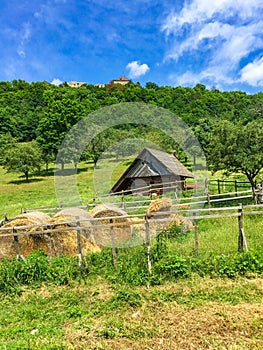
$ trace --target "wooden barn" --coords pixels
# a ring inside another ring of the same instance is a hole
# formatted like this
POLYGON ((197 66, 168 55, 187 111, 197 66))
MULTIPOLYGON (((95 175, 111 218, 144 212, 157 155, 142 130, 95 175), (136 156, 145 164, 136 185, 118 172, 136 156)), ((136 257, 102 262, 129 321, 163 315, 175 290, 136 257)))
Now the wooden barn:
POLYGON ((152 193, 161 194, 167 192, 183 189, 185 188, 185 182, 186 178, 194 178, 193 174, 174 156, 162 151, 148 148, 144 148, 112 188, 110 193, 118 193, 124 191, 125 194, 139 193, 144 194, 148 194, 150 189, 152 193))

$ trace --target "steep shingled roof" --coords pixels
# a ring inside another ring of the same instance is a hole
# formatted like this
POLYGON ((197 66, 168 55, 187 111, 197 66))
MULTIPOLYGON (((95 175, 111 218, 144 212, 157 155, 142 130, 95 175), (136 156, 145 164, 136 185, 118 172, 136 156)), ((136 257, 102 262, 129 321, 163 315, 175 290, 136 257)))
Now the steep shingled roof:
POLYGON ((130 179, 152 177, 172 176, 170 175, 180 176, 186 178, 194 178, 194 175, 174 156, 162 151, 149 148, 144 148, 140 154, 139 154, 112 188, 110 192, 118 192, 120 188, 124 186, 132 180, 130 179))

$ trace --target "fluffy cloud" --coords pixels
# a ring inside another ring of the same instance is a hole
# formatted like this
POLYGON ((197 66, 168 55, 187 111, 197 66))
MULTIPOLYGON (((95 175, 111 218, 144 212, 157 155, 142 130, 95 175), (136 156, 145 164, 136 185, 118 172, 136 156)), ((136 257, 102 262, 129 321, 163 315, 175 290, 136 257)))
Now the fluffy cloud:
POLYGON ((59 86, 57 85, 59 85, 63 83, 60 79, 56 78, 54 78, 51 83, 51 84, 59 86))
POLYGON ((129 71, 129 77, 132 78, 137 78, 141 76, 146 74, 150 69, 148 65, 146 64, 139 64, 141 63, 137 61, 133 61, 129 63, 128 63, 126 67, 129 71))
POLYGON ((243 67, 241 71, 241 77, 240 81, 243 82, 247 83, 253 86, 259 87, 263 87, 263 57, 259 58, 261 59, 257 59, 243 67))
POLYGON ((188 25, 198 25, 202 23, 207 22, 207 20, 212 21, 215 17, 218 18, 232 17, 233 18, 237 15, 243 20, 253 17, 255 15, 256 11, 262 9, 262 6, 258 0, 219 0, 215 1, 199 0, 194 0, 189 2, 185 0, 185 4, 179 13, 172 12, 167 18, 162 28, 167 34, 172 34, 170 33, 178 34, 178 32, 183 26, 188 25))
MULTIPOLYGON (((263 7, 259 1, 255 0, 219 0, 215 1, 199 0, 193 0, 189 2, 187 0, 180 11, 171 13, 166 19, 162 27, 164 33, 169 44, 169 51, 167 51, 164 61, 179 60, 191 62, 193 72, 187 67, 181 77, 176 80, 185 80, 190 81, 193 77, 192 84, 196 83, 198 77, 204 81, 214 79, 214 83, 226 83, 238 81, 238 77, 242 68, 242 59, 252 57, 252 61, 257 51, 263 48, 263 21, 261 20, 263 7)), ((247 73, 246 69, 242 73, 242 77, 247 73)), ((247 78, 246 83, 253 82, 247 78)), ((256 63, 251 63, 254 67, 256 63)))

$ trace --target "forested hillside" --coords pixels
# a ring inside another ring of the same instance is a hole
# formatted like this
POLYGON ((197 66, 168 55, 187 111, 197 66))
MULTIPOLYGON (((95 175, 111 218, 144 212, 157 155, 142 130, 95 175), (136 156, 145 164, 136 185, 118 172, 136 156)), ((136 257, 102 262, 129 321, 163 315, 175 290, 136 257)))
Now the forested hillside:
MULTIPOLYGON (((250 181, 254 181, 262 166, 262 156, 258 157, 262 153, 260 140, 262 140, 263 93, 249 95, 241 91, 222 92, 216 89, 209 90, 203 85, 199 84, 192 88, 160 86, 149 81, 144 88, 138 83, 131 83, 125 86, 118 85, 101 87, 90 85, 85 85, 78 88, 71 88, 65 83, 59 86, 52 85, 45 82, 28 83, 21 80, 15 80, 11 82, 0 82, 0 162, 10 170, 15 166, 10 166, 9 161, 14 155, 5 156, 10 150, 10 143, 18 147, 17 141, 25 144, 32 149, 38 147, 34 160, 41 152, 41 157, 47 165, 54 160, 61 142, 72 126, 82 118, 91 112, 103 107, 124 102, 141 102, 151 104, 168 109, 184 120, 192 129, 205 151, 211 166, 215 170, 222 168, 230 170, 240 170, 245 173, 250 181), (230 158, 226 159, 226 150, 216 146, 223 140, 229 151, 229 145, 234 146, 230 158), (247 157, 257 153, 257 159, 253 159, 252 172, 251 164, 241 165, 243 157, 247 157), (233 163, 233 154, 237 158, 233 163), (219 157, 224 161, 218 162, 219 157), (36 139, 37 143, 30 143, 36 139), (248 142, 244 146, 244 139, 248 142)), ((101 152, 119 140, 139 136, 150 140, 154 139, 160 146, 168 151, 174 150, 175 146, 156 130, 132 124, 130 119, 128 126, 117 127, 97 136, 85 153, 85 157, 93 159, 95 164, 101 152)), ((66 163, 74 159, 65 159, 66 163)))

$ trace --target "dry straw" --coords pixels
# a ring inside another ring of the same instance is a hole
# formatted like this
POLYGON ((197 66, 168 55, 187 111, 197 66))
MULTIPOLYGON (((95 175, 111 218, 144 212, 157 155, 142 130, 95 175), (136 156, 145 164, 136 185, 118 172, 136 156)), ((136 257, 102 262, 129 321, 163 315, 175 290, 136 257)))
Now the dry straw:
POLYGON ((83 254, 85 255, 91 252, 99 252, 100 250, 99 246, 96 244, 93 233, 94 229, 92 223, 90 222, 91 216, 88 212, 83 210, 79 208, 66 208, 55 214, 53 218, 49 222, 51 228, 58 230, 64 230, 61 232, 55 232, 50 235, 52 242, 53 251, 57 255, 63 254, 64 255, 75 256, 77 253, 77 231, 76 227, 79 226, 80 235, 81 241, 81 246, 83 254))
POLYGON ((11 259, 15 257, 17 253, 15 246, 14 240, 14 236, 1 237, 1 233, 4 234, 11 234, 14 232, 14 228, 19 227, 16 231, 19 234, 18 239, 19 243, 20 255, 27 256, 33 252, 36 248, 36 237, 31 235, 23 235, 23 233, 27 233, 31 231, 36 229, 38 225, 47 223, 51 219, 48 215, 44 213, 36 211, 36 212, 25 213, 17 216, 6 224, 2 226, 3 229, 7 228, 7 230, 2 231, 0 234, 0 259, 5 259, 3 258, 11 259))
POLYGON ((123 245, 131 240, 131 222, 130 218, 127 218, 127 213, 123 210, 114 205, 110 204, 99 204, 92 209, 91 213, 94 219, 99 219, 95 225, 96 229, 94 235, 96 243, 100 246, 112 246, 112 238, 111 234, 114 230, 114 241, 116 245, 123 245), (113 229, 110 228, 113 227, 113 229))

